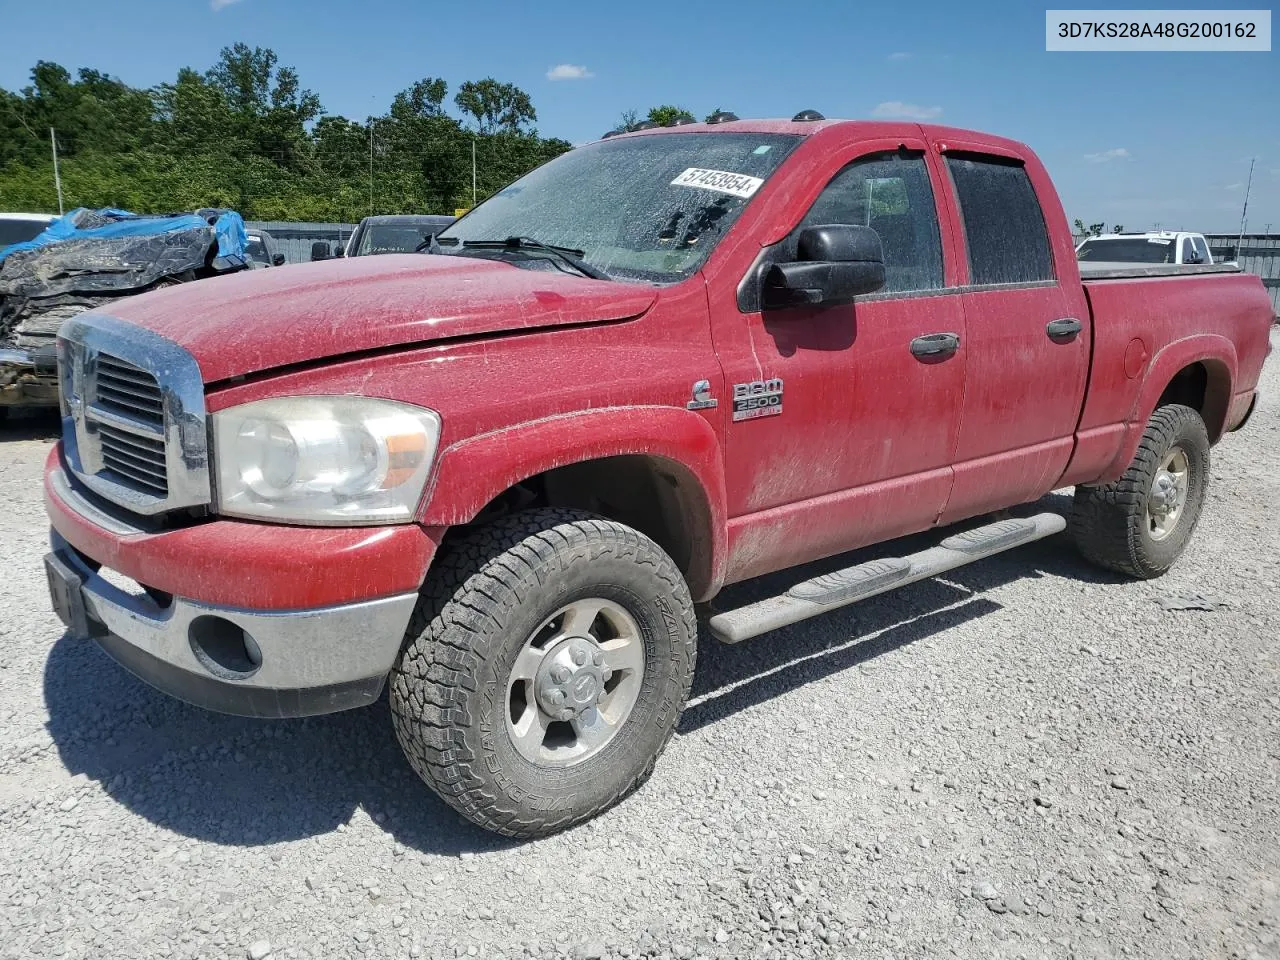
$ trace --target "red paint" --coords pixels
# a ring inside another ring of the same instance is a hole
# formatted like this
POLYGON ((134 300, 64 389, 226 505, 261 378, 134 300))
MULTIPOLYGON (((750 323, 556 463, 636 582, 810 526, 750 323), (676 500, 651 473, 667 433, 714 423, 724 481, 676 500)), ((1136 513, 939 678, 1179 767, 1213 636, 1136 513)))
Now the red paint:
POLYGON ((1131 380, 1137 378, 1143 371, 1149 358, 1149 354, 1144 343, 1140 338, 1133 338, 1126 350, 1124 360, 1124 371, 1126 378, 1131 380))
POLYGON ((670 136, 718 130, 797 133, 807 137, 757 195, 696 275, 670 287, 607 283, 485 261, 415 256, 356 258, 189 283, 120 303, 114 311, 190 348, 210 385, 210 411, 269 396, 332 393, 378 396, 430 406, 443 417, 439 458, 414 526, 334 531, 218 520, 155 536, 117 538, 71 515, 51 496, 53 524, 86 553, 149 585, 210 602, 284 608, 386 595, 418 585, 445 527, 466 522, 510 486, 546 470, 594 458, 640 454, 657 461, 679 489, 694 550, 689 576, 699 600, 730 582, 1037 497, 1059 486, 1112 479, 1124 470, 1158 398, 1181 368, 1200 361, 1210 373, 1206 417, 1214 439, 1247 412, 1268 347, 1271 307, 1258 278, 1242 274, 1080 283, 1066 218, 1043 166, 1025 145, 966 131, 904 123, 748 121, 640 132, 631 136, 670 136), (938 208, 946 289, 928 297, 865 299, 851 306, 743 314, 737 290, 761 249, 786 237, 835 173, 857 157, 900 147, 924 151, 938 208), (1046 216, 1057 281, 1036 287, 970 289, 962 223, 944 161, 953 148, 1023 161, 1046 216), (781 377, 785 383, 782 415, 738 423, 730 421, 733 384, 781 377), (908 352, 914 336, 958 332, 962 347, 945 362, 922 364, 908 352), (1048 340, 1045 324, 1067 316, 1081 320, 1082 333, 1067 344, 1048 340), (686 410, 698 380, 710 381, 716 409, 686 410))
MULTIPOLYGON (((417 525, 355 528, 307 528, 227 520, 216 520, 170 531, 123 537, 91 524, 59 499, 45 480, 45 502, 54 528, 78 550, 105 566, 152 588, 209 604, 267 610, 311 609, 416 591, 421 584, 443 531, 417 525)), ((62 467, 58 448, 53 449, 46 463, 45 474, 62 467)))
POLYGON ((193 352, 208 383, 267 369, 362 351, 458 337, 613 320, 642 314, 654 301, 656 293, 649 287, 597 281, 556 272, 521 270, 493 261, 403 254, 336 259, 275 270, 245 271, 211 279, 195 292, 176 285, 111 305, 112 315, 159 332, 193 352))

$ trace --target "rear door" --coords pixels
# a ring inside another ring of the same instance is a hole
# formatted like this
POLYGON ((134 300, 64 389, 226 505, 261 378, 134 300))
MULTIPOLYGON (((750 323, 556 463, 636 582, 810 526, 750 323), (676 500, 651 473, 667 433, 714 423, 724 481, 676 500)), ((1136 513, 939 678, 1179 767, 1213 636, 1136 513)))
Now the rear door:
POLYGON ((1037 498, 1055 487, 1071 457, 1086 386, 1091 338, 1090 315, 1078 277, 1065 220, 1052 187, 1039 163, 995 148, 951 143, 941 147, 963 245, 967 284, 963 300, 968 353, 964 402, 956 452, 954 487, 943 518, 944 523, 1037 498))

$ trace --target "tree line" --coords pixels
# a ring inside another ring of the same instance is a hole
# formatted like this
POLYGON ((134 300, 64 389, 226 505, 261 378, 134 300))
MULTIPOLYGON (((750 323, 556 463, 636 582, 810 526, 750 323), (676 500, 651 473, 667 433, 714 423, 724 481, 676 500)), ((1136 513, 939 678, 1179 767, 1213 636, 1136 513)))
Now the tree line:
MULTIPOLYGON (((1076 218, 1073 222, 1073 232, 1077 237, 1088 236, 1100 236, 1107 230, 1104 221, 1086 225, 1082 219, 1076 218)), ((1124 233, 1124 225, 1116 225, 1111 228, 1111 233, 1124 233)))
POLYGON ((317 94, 303 87, 295 69, 280 64, 274 50, 239 44, 223 49, 215 66, 203 72, 184 67, 173 81, 150 89, 137 89, 100 71, 84 67, 74 74, 59 64, 40 60, 31 71, 31 83, 17 92, 0 89, 0 209, 57 212, 50 129, 56 137, 66 208, 115 206, 149 214, 220 206, 238 209, 246 218, 351 222, 371 213, 448 213, 472 203, 472 149, 476 156, 476 192, 480 200, 539 164, 572 148, 566 140, 539 136, 534 105, 525 90, 490 78, 461 83, 450 99, 447 81, 429 76, 396 94, 388 112, 359 122, 326 113, 317 94))

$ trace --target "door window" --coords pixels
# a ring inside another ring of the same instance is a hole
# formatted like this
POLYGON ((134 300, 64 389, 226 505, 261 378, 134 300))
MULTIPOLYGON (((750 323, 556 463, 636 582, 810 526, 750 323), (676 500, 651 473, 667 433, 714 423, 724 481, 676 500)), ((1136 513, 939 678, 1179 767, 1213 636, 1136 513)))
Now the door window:
POLYGON ((824 224, 868 225, 879 234, 884 256, 886 280, 882 292, 926 291, 941 288, 944 282, 939 228, 934 198, 923 154, 898 152, 863 157, 847 166, 834 177, 801 221, 800 227, 824 224))
POLYGON ((1033 187, 1021 162, 998 157, 972 154, 948 154, 947 162, 960 206, 968 252, 971 283, 977 285, 1021 283, 1052 280, 1055 276, 1045 220, 1033 187))

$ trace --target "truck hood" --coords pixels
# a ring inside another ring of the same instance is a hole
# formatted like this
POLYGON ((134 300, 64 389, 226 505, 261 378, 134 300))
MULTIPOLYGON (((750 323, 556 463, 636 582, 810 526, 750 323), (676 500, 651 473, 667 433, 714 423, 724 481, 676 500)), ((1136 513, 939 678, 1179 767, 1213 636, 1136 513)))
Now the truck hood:
POLYGON ((504 262, 451 256, 381 255, 249 271, 169 287, 112 304, 108 310, 114 317, 145 327, 183 346, 194 355, 206 384, 288 365, 373 349, 430 343, 441 339, 621 320, 639 316, 649 309, 657 297, 654 287, 579 277, 558 271, 524 269, 504 262))

